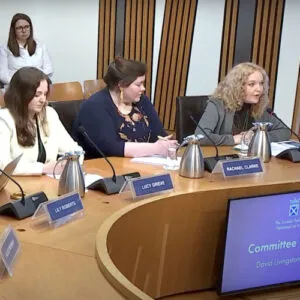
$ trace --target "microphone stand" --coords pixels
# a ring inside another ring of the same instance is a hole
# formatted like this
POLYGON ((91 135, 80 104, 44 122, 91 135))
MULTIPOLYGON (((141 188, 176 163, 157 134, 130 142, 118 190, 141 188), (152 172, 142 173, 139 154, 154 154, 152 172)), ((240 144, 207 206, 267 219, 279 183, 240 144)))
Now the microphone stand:
POLYGON ((89 136, 83 126, 79 126, 79 131, 84 137, 105 160, 110 166, 112 170, 113 174, 113 176, 112 177, 104 178, 98 180, 87 186, 88 189, 95 190, 99 190, 109 195, 110 194, 114 194, 118 193, 121 189, 127 178, 128 179, 133 178, 140 177, 140 173, 139 172, 135 172, 122 175, 116 176, 114 167, 113 166, 106 156, 100 149, 93 141, 89 136))
MULTIPOLYGON (((287 149, 280 153, 276 156, 277 158, 286 159, 291 161, 295 163, 299 163, 300 161, 300 149, 299 147, 297 148, 291 148, 287 149)), ((279 121, 293 134, 297 137, 298 141, 300 141, 300 137, 284 122, 278 117, 276 113, 275 113, 269 108, 268 107, 267 111, 269 114, 273 116, 279 121)))
MULTIPOLYGON (((205 170, 209 171, 207 172, 212 172, 215 167, 215 166, 219 160, 227 160, 232 159, 239 158, 238 154, 233 154, 219 155, 218 147, 217 146, 213 140, 197 122, 191 114, 190 116, 189 116, 192 121, 203 133, 212 144, 214 147, 216 152, 216 156, 214 157, 205 157, 204 160, 204 164, 205 170)), ((201 146, 201 141, 200 144, 201 146)))
POLYGON ((30 195, 26 197, 22 188, 18 182, 16 181, 9 175, 4 171, 1 168, 0 171, 1 172, 10 180, 15 184, 17 185, 20 191, 22 196, 20 200, 12 201, 5 204, 0 207, 0 214, 2 214, 12 216, 18 219, 19 220, 26 218, 33 215, 40 203, 42 203, 48 200, 48 199, 44 192, 39 192, 32 195, 30 195))
POLYGON ((282 119, 278 117, 278 115, 269 108, 268 107, 267 112, 273 116, 283 124, 290 132, 296 136, 299 142, 300 142, 300 138, 298 134, 294 131, 293 130, 293 129, 288 126, 282 119))

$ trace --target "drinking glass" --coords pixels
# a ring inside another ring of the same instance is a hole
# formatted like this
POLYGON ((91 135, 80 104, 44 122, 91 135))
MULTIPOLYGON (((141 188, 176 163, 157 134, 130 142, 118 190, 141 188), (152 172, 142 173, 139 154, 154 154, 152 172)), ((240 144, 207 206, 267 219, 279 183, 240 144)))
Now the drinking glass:
POLYGON ((249 143, 247 139, 246 138, 246 134, 243 134, 240 145, 240 151, 239 156, 242 157, 247 157, 248 155, 248 151, 249 143))
POLYGON ((169 146, 167 150, 167 160, 165 166, 164 164, 164 169, 169 170, 178 170, 179 168, 179 163, 177 159, 177 152, 178 146, 172 145, 173 146, 169 146))

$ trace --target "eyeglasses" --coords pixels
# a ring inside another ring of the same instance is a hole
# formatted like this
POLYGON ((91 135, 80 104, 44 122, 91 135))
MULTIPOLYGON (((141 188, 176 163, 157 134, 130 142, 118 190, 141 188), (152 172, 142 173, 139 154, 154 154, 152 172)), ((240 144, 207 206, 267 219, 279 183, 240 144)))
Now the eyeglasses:
POLYGON ((18 31, 28 31, 30 29, 30 25, 23 25, 25 26, 20 26, 14 28, 18 31))

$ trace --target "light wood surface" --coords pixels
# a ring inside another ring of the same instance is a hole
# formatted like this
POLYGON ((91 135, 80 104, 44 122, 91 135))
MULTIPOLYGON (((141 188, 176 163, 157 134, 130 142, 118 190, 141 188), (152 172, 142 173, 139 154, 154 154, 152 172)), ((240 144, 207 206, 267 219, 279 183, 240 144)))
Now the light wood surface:
MULTIPOLYGON (((54 230, 39 230, 34 229, 30 218, 20 221, 4 216, 0 216, 0 232, 10 223, 15 229, 22 247, 12 278, 6 277, 0 282, 0 297, 11 300, 20 299, 113 299, 152 299, 137 288, 144 287, 151 296, 155 279, 160 278, 160 286, 154 285, 155 297, 164 297, 173 293, 171 289, 175 286, 174 294, 183 287, 190 290, 202 284, 209 288, 215 275, 215 268, 204 274, 200 274, 205 268, 201 264, 211 248, 213 258, 218 234, 209 241, 209 246, 204 248, 202 252, 198 253, 198 246, 192 251, 192 245, 182 243, 181 248, 186 246, 190 256, 190 260, 181 260, 182 249, 175 248, 171 255, 165 258, 164 267, 157 276, 153 270, 150 278, 142 280, 140 275, 150 267, 155 270, 158 261, 162 261, 160 256, 154 257, 159 251, 140 251, 140 255, 146 253, 150 259, 148 264, 138 266, 134 279, 136 286, 132 285, 126 276, 132 281, 132 265, 125 263, 137 257, 131 253, 139 241, 148 241, 140 235, 149 238, 148 245, 152 249, 160 246, 161 232, 167 232, 163 221, 169 218, 168 237, 176 237, 176 232, 182 241, 189 241, 198 230, 200 238, 219 229, 219 223, 224 217, 225 202, 223 197, 240 196, 246 194, 267 193, 271 191, 290 190, 300 188, 300 174, 298 166, 289 162, 273 159, 270 164, 265 164, 266 173, 262 176, 247 177, 225 181, 215 177, 211 182, 207 172, 202 179, 189 179, 178 176, 177 172, 171 172, 176 190, 172 193, 154 197, 137 202, 132 202, 127 195, 115 195, 107 196, 99 192, 89 191, 84 198, 85 217, 54 230), (189 215, 187 207, 193 205, 199 200, 199 227, 194 227, 198 221, 193 213, 189 219, 193 230, 182 237, 183 228, 188 224, 182 221, 189 215), (106 234, 109 238, 108 243, 112 256, 108 256, 108 250, 102 253, 107 258, 100 257, 95 250, 97 236, 97 251, 106 245, 106 234), (179 269, 184 261, 190 265, 195 258, 192 274, 198 269, 198 275, 194 278, 188 275, 189 268, 179 269), (181 281, 180 277, 175 274, 181 273, 190 280, 181 281), (205 219, 206 213, 212 211, 210 220, 205 219), (155 238, 153 232, 158 235, 156 244, 150 244, 155 238), (126 218, 139 222, 130 224, 126 222, 126 218), (108 235, 112 224, 116 224, 114 230, 108 235), (106 265, 112 259, 116 264, 106 265), (172 272, 176 275, 172 277, 167 278, 172 272), (176 265, 172 261, 177 257, 176 265), (129 228, 133 231, 128 234, 129 228), (114 245, 122 248, 117 249, 114 245)), ((15 177, 28 194, 43 190, 50 199, 56 198, 57 181, 46 176, 36 177, 15 177)), ((139 171, 143 175, 158 174, 164 171, 162 167, 133 163, 124 158, 111 158, 118 174, 139 171)), ((85 161, 85 172, 111 176, 110 168, 103 159, 85 161)), ((219 298, 214 291, 198 292, 197 299, 210 300, 219 298)), ((192 294, 170 297, 165 299, 195 299, 192 294)), ((17 191, 17 187, 10 183, 6 190, 12 193, 17 191)), ((212 260, 208 259, 205 266, 211 266, 212 260)), ((175 238, 173 243, 177 243, 175 238)))

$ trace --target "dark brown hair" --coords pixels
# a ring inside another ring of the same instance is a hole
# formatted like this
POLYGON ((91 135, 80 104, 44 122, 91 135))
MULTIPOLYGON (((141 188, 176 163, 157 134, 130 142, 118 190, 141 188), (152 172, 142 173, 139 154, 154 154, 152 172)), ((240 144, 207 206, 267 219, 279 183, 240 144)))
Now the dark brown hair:
MULTIPOLYGON (((14 74, 11 80, 8 88, 4 96, 5 107, 9 110, 15 121, 18 143, 23 146, 30 146, 34 145, 36 132, 34 125, 29 119, 28 105, 35 96, 37 88, 38 88, 42 80, 46 80, 48 84, 48 92, 49 94, 50 82, 48 76, 38 69, 34 67, 23 67, 14 74)), ((45 133, 47 133, 46 104, 42 111, 38 117, 40 120, 45 133)))
POLYGON ((9 36, 7 45, 9 49, 13 54, 15 57, 19 57, 20 55, 19 45, 16 38, 15 27, 16 22, 20 20, 24 20, 28 22, 30 26, 30 34, 26 44, 27 46, 28 51, 31 57, 35 52, 36 50, 36 42, 33 38, 33 29, 32 22, 30 18, 30 17, 25 14, 19 13, 18 13, 13 16, 11 23, 9 32, 9 36))
POLYGON ((137 61, 129 60, 119 57, 117 57, 108 67, 108 69, 104 77, 104 81, 107 85, 109 89, 113 89, 119 84, 124 87, 129 86, 132 82, 136 80, 137 77, 145 75, 147 68, 146 64, 137 61))

